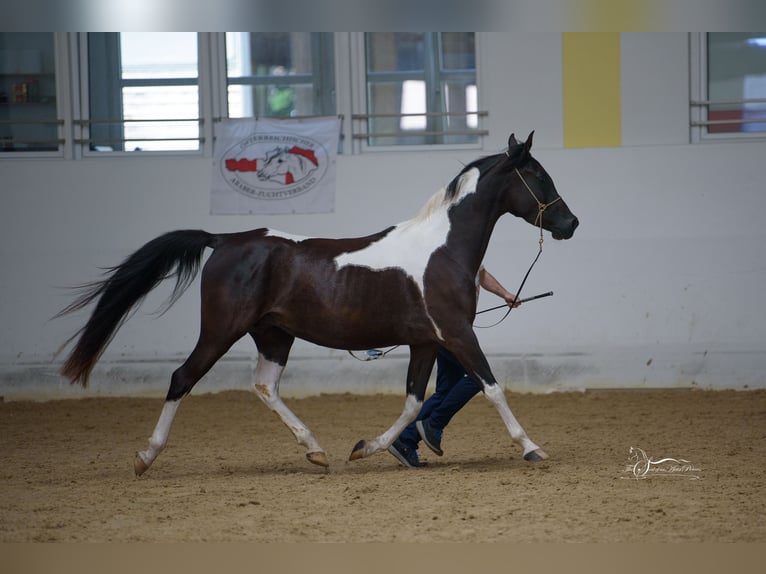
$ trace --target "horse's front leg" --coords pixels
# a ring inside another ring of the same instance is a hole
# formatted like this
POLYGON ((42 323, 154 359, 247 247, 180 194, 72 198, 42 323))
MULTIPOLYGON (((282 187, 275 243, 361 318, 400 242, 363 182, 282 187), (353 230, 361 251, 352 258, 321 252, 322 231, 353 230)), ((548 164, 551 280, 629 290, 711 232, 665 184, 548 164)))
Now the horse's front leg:
POLYGON ((503 390, 498 383, 493 380, 491 384, 485 381, 482 382, 486 398, 495 406, 513 440, 519 444, 523 449, 524 459, 528 461, 540 461, 548 458, 547 454, 529 438, 524 430, 513 414, 506 400, 503 390))
POLYGON ((485 396, 496 408, 512 439, 523 448, 524 459, 528 461, 540 461, 548 458, 547 454, 531 440, 513 414, 508 404, 503 390, 492 373, 487 360, 478 343, 471 329, 470 333, 454 340, 449 348, 474 380, 481 383, 485 396))
POLYGON ((278 393, 280 379, 285 366, 266 359, 263 354, 259 354, 255 372, 254 389, 257 395, 282 421, 291 431, 299 444, 305 447, 307 451, 306 456, 309 462, 325 467, 329 466, 326 454, 319 444, 311 431, 284 403, 278 393))
POLYGON ((427 385, 435 360, 438 347, 433 344, 410 346, 410 359, 407 376, 407 395, 404 408, 402 413, 390 428, 376 438, 369 441, 361 440, 355 445, 348 460, 355 460, 369 456, 382 450, 386 450, 397 438, 401 433, 417 416, 422 406, 427 385))

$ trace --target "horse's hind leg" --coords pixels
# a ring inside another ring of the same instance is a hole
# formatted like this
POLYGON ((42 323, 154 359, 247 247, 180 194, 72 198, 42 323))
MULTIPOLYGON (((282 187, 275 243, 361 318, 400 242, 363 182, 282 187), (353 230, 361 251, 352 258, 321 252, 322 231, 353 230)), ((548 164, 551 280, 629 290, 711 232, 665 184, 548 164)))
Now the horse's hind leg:
POLYGON ((283 331, 272 327, 266 332, 255 332, 251 333, 259 350, 259 354, 255 372, 254 389, 256 394, 266 405, 270 410, 274 412, 291 431, 299 444, 307 448, 306 457, 310 463, 325 467, 329 466, 326 454, 308 427, 288 408, 279 395, 279 384, 294 338, 283 331))
POLYGON ((146 472, 162 450, 165 448, 173 420, 180 401, 166 400, 159 419, 149 440, 149 445, 147 449, 136 453, 134 459, 134 471, 136 476, 140 476, 146 472))
POLYGON ((136 453, 134 460, 134 471, 137 476, 141 476, 151 465, 167 444, 169 434, 180 400, 190 392, 192 388, 228 349, 232 343, 223 344, 209 337, 205 338, 201 336, 195 348, 184 364, 175 371, 171 378, 171 384, 159 419, 149 440, 148 449, 136 453))

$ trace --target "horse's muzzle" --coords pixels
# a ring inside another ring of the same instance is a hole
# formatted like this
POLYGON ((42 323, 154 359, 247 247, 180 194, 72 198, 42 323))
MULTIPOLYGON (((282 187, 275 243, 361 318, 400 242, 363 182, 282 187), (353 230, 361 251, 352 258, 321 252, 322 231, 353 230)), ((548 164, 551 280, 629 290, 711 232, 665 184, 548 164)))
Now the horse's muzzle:
POLYGON ((552 226, 551 231, 552 237, 557 240, 563 240, 571 238, 579 224, 579 221, 577 217, 573 216, 570 220, 562 225, 558 225, 552 226))

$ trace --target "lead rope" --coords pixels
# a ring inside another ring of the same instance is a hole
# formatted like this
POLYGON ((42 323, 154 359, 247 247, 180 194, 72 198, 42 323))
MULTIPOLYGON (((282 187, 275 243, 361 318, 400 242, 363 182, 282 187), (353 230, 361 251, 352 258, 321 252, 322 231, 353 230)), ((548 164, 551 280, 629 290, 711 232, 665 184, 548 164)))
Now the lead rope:
POLYGON ((367 350, 365 354, 365 358, 361 358, 356 355, 353 351, 349 350, 347 351, 351 356, 359 361, 364 362, 374 360, 385 357, 388 353, 395 349, 401 345, 396 345, 384 351, 377 349, 371 349, 367 350))
MULTIPOLYGON (((534 223, 540 229, 539 246, 538 252, 532 263, 528 269, 516 293, 516 298, 520 300, 521 292, 532 269, 542 253, 542 249, 544 240, 543 233, 543 215, 545 210, 556 202, 561 199, 561 196, 546 204, 542 203, 533 192, 517 168, 514 168, 515 173, 519 176, 523 184, 538 205, 538 213, 534 223)), ((478 326, 474 325, 475 328, 491 328, 496 326, 505 320, 514 307, 508 305, 508 309, 502 318, 493 324, 485 326, 478 326)))

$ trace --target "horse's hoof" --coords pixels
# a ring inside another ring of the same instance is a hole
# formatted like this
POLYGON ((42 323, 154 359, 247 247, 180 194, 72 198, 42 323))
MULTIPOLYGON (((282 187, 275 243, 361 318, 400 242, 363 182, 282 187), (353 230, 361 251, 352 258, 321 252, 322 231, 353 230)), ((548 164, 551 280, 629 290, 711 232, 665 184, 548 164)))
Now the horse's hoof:
POLYGON ((143 460, 137 452, 134 458, 134 472, 137 477, 139 477, 150 467, 143 460))
POLYGON ((367 443, 363 440, 360 440, 353 449, 349 459, 351 461, 359 459, 364 458, 365 454, 364 453, 364 449, 367 443))
POLYGON ((538 448, 538 449, 531 451, 524 455, 524 460, 532 462, 538 462, 544 460, 548 458, 548 456, 543 450, 538 448))
POLYGON ((326 452, 318 451, 316 452, 312 452, 306 453, 306 457, 308 461, 312 463, 326 468, 330 466, 325 453, 326 452))

